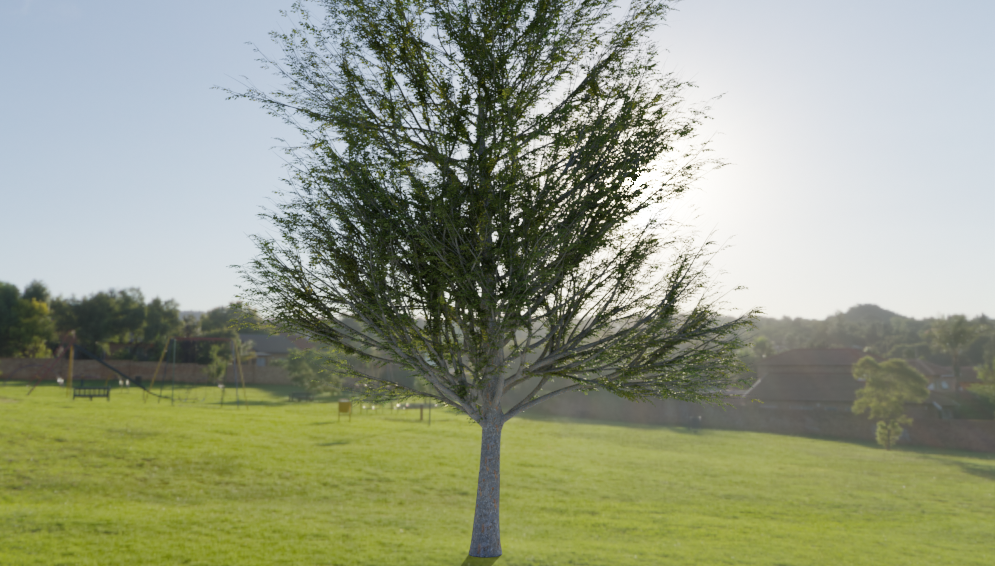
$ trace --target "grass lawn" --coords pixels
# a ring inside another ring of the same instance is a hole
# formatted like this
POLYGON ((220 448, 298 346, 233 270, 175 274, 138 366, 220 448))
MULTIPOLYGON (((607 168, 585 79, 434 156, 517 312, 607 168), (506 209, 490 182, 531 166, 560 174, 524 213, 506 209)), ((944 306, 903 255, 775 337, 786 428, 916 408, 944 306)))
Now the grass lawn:
MULTIPOLYGON (((356 416, 338 423, 333 403, 285 403, 286 388, 249 389, 250 407, 217 406, 217 390, 201 389, 188 404, 143 403, 140 391, 113 390, 111 400, 71 400, 56 386, 39 387, 28 397, 23 382, 0 385, 0 565, 54 565, 462 565, 469 545, 478 457, 479 427, 451 412, 433 410, 431 426, 418 421, 418 411, 356 416)), ((626 426, 514 418, 505 428, 503 448, 502 542, 505 554, 495 565, 761 564, 766 565, 995 565, 995 456, 910 448, 889 452, 870 445, 753 433, 626 426)))

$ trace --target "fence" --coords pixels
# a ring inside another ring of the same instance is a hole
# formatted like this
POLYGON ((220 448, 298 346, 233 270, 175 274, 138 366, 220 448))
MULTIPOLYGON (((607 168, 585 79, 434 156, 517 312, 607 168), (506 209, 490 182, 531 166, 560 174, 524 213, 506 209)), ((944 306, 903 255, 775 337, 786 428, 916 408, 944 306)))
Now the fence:
MULTIPOLYGON (((0 379, 30 380, 37 376, 48 381, 54 381, 57 376, 66 377, 68 373, 68 359, 42 359, 0 358, 0 379)), ((246 385, 283 385, 291 383, 285 368, 274 366, 258 366, 253 363, 243 364, 242 369, 246 385)), ((157 380, 172 380, 174 376, 177 383, 207 384, 209 380, 201 364, 181 363, 174 364, 163 362, 157 380)), ((96 361, 85 359, 75 359, 73 371, 75 378, 108 379, 117 380, 119 376, 96 361)), ((125 374, 131 376, 141 376, 146 383, 150 380, 155 372, 157 363, 152 361, 106 360, 110 364, 125 374)), ((232 367, 230 365, 225 378, 230 384, 233 378, 232 367)))
MULTIPOLYGON (((593 393, 588 395, 566 395, 552 399, 530 410, 531 414, 610 421, 737 430, 867 441, 874 442, 876 423, 862 416, 842 411, 767 409, 760 404, 738 401, 728 408, 666 400, 653 403, 632 403, 606 393, 593 393)), ((948 420, 920 417, 906 431, 899 444, 995 453, 995 420, 948 420)))

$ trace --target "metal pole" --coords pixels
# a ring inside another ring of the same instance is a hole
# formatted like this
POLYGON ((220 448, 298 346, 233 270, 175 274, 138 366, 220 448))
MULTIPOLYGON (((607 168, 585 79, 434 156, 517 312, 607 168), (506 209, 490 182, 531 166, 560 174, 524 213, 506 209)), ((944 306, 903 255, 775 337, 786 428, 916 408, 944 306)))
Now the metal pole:
POLYGON ((70 344, 69 352, 68 373, 68 386, 66 390, 66 395, 68 396, 70 391, 73 387, 73 367, 74 349, 74 345, 70 344))
POLYGON ((171 383, 171 406, 175 405, 174 404, 175 380, 176 358, 176 348, 177 342, 175 338, 173 340, 173 357, 171 383))
POLYGON ((236 351, 236 361, 238 369, 238 377, 241 381, 242 390, 243 398, 246 402, 247 406, 245 407, 248 409, 247 397, 246 388, 244 377, 244 373, 242 369, 240 357, 240 352, 236 351))
POLYGON ((232 358, 231 356, 231 363, 233 371, 233 379, 235 387, 236 401, 236 408, 239 409, 240 407, 240 402, 238 390, 238 382, 237 375, 235 375, 235 342, 233 338, 230 341, 232 358))

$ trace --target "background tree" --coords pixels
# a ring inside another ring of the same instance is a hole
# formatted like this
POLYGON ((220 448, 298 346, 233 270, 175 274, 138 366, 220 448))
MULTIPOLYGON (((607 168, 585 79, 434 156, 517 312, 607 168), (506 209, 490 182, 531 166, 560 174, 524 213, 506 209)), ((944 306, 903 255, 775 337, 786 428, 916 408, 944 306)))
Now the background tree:
POLYGON ((501 555, 499 528, 500 440, 504 423, 539 403, 567 392, 605 390, 630 400, 672 398, 695 402, 720 402, 743 366, 734 356, 752 314, 724 320, 712 298, 707 270, 713 248, 677 235, 661 217, 662 206, 684 192, 707 163, 690 141, 703 115, 682 102, 686 84, 658 71, 647 36, 662 20, 669 6, 660 0, 637 0, 622 7, 611 0, 447 2, 368 0, 325 0, 323 16, 315 16, 300 2, 291 11, 299 20, 292 31, 272 35, 283 48, 283 62, 264 59, 288 85, 271 95, 252 88, 232 96, 256 101, 297 128, 303 142, 295 152, 288 199, 267 216, 277 228, 278 239, 256 237, 260 256, 244 268, 245 296, 278 331, 301 336, 378 364, 395 364, 427 380, 432 390, 424 393, 380 375, 343 367, 343 373, 365 379, 373 401, 424 395, 463 412, 482 427, 480 466, 470 555, 488 557, 501 555))
POLYGON ((229 349, 228 345, 210 344, 206 350, 207 363, 204 364, 204 370, 211 383, 217 385, 222 385, 230 363, 226 358, 225 353, 229 349))
POLYGON ((51 294, 48 288, 42 281, 34 280, 25 288, 22 294, 22 298, 36 301, 47 304, 51 301, 51 294))
POLYGON ((753 341, 752 351, 759 358, 765 358, 775 354, 775 348, 773 342, 765 336, 760 336, 753 341))
POLYGON ((977 375, 979 383, 969 385, 969 390, 985 399, 990 403, 995 405, 995 358, 990 358, 983 364, 976 367, 977 375))
POLYGON ((49 316, 48 291, 40 282, 35 281, 30 284, 22 294, 15 285, 0 281, 0 357, 25 357, 38 358, 51 356, 51 351, 45 343, 54 338, 54 326, 49 316))
POLYGON ((218 307, 203 314, 200 318, 200 325, 201 333, 206 336, 223 337, 237 337, 237 313, 229 306, 225 307, 218 307))
POLYGON ((879 363, 872 356, 864 356, 853 366, 853 374, 855 378, 865 382, 865 386, 856 392, 857 399, 852 408, 855 414, 868 413, 869 419, 878 419, 876 436, 877 442, 888 450, 894 445, 903 431, 902 426, 912 425, 912 419, 905 414, 905 404, 924 402, 929 396, 927 379, 902 360, 892 359, 879 363))
MULTIPOLYGON (((208 337, 232 339, 235 343, 234 347, 243 362, 248 360, 255 359, 254 342, 250 340, 243 342, 240 338, 238 332, 239 325, 251 325, 257 327, 261 326, 261 322, 253 314, 250 310, 239 308, 233 305, 212 309, 199 317, 194 331, 198 335, 208 337)), ((197 362, 203 364, 211 363, 215 355, 214 350, 206 347, 201 347, 194 356, 197 362)), ((221 356, 226 360, 231 361, 231 350, 230 346, 226 350, 217 354, 221 356)))
POLYGON ((234 351, 243 364, 256 358, 255 345, 252 340, 242 341, 239 337, 231 338, 233 343, 224 343, 223 345, 200 342, 201 347, 196 354, 196 363, 203 364, 208 364, 219 358, 230 364, 235 361, 232 356, 234 351))
POLYGON ((954 377, 959 380, 961 365, 961 353, 973 343, 979 334, 977 325, 968 320, 962 315, 954 315, 935 321, 929 331, 929 335, 932 341, 951 356, 954 373, 954 377))
POLYGON ((63 333, 75 329, 77 338, 83 347, 97 355, 110 355, 110 343, 134 343, 140 340, 145 323, 146 307, 142 293, 139 289, 133 288, 119 291, 113 290, 99 292, 84 298, 55 299, 52 303, 52 314, 58 331, 63 333))
POLYGON ((187 338, 193 337, 201 335, 201 328, 200 317, 194 314, 188 314, 190 313, 182 315, 180 335, 187 338))
POLYGON ((200 326, 202 333, 206 335, 231 336, 237 336, 237 332, 242 329, 247 329, 255 331, 266 331, 267 327, 255 311, 243 304, 237 302, 222 307, 218 307, 203 314, 200 318, 200 326))
POLYGON ((341 369, 336 371, 335 366, 343 366, 346 362, 345 358, 328 350, 320 351, 316 349, 301 349, 291 348, 288 352, 288 357, 276 360, 273 364, 287 368, 291 381, 303 387, 308 391, 314 393, 328 393, 337 394, 342 390, 341 369))
POLYGON ((255 344, 253 340, 242 340, 237 336, 234 340, 234 346, 238 356, 243 363, 257 358, 257 354, 255 350, 255 344))
POLYGON ((995 405, 995 329, 990 324, 986 324, 983 328, 984 332, 984 340, 985 344, 983 362, 975 368, 979 383, 973 384, 969 386, 969 390, 974 393, 987 400, 990 404, 995 405))
POLYGON ((163 300, 158 297, 149 302, 146 308, 146 315, 143 336, 144 341, 158 344, 178 335, 182 329, 179 307, 175 300, 163 300))
MULTIPOLYGON (((812 320, 786 317, 778 319, 760 317, 756 320, 755 329, 744 336, 747 341, 754 341, 761 336, 769 338, 777 351, 801 348, 868 348, 885 358, 921 359, 945 366, 952 366, 953 357, 932 338, 931 328, 943 319, 913 319, 881 308, 875 305, 863 304, 830 316, 823 320, 812 320)), ((982 363, 985 341, 981 334, 958 352, 958 361, 961 368, 982 363)), ((977 328, 985 328, 991 325, 990 319, 982 315, 968 321, 977 328)))

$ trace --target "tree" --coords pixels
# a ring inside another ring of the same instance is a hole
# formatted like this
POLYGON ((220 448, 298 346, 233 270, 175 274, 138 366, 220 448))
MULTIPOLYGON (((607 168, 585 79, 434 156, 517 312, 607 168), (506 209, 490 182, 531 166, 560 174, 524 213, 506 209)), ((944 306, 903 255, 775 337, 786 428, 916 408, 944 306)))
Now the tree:
POLYGON ((342 384, 340 375, 341 371, 334 371, 336 365, 340 366, 346 362, 342 356, 336 355, 328 351, 319 351, 315 349, 301 349, 291 348, 288 352, 288 358, 275 360, 276 365, 285 367, 288 371, 291 381, 303 387, 311 393, 325 392, 335 394, 342 390, 342 384))
POLYGON ((180 318, 179 305, 173 300, 164 301, 157 297, 148 303, 146 310, 146 316, 143 337, 144 341, 163 344, 169 339, 178 335, 183 327, 180 318))
POLYGON ((235 314, 230 307, 218 307, 207 312, 200 317, 200 325, 201 331, 204 335, 220 337, 233 337, 237 336, 237 331, 235 327, 235 314))
POLYGON ((182 316, 180 332, 182 337, 188 338, 201 335, 201 326, 200 319, 197 315, 188 313, 182 316))
POLYGON ((38 281, 30 283, 22 295, 14 284, 0 282, 0 357, 28 357, 32 358, 51 357, 51 352, 45 343, 54 337, 54 327, 49 315, 49 308, 47 303, 48 295, 47 289, 38 281))
POLYGON ((979 383, 973 384, 968 387, 970 391, 988 400, 989 403, 995 404, 995 358, 989 358, 981 365, 976 367, 979 383))
POLYGON ((243 342, 239 337, 233 338, 233 340, 236 353, 239 359, 243 362, 253 360, 257 358, 257 354, 254 349, 256 343, 252 340, 247 340, 243 342))
POLYGON ((51 299, 51 293, 45 284, 38 280, 34 280, 25 288, 22 294, 22 298, 27 299, 32 299, 42 303, 48 304, 51 299))
POLYGON ((227 345, 223 345, 211 344, 206 350, 206 360, 204 370, 207 375, 210 382, 216 385, 223 385, 225 375, 226 375, 229 362, 225 355, 227 349, 227 345))
POLYGON ((903 360, 892 359, 879 363, 871 356, 865 356, 853 365, 853 375, 857 379, 865 382, 865 386, 856 392, 857 399, 851 410, 856 414, 868 413, 868 419, 878 419, 876 436, 877 442, 889 451, 903 432, 902 425, 912 425, 912 419, 905 414, 905 403, 919 403, 925 401, 929 395, 927 379, 903 360))
POLYGON ((85 298, 55 299, 52 303, 53 316, 58 332, 76 330, 78 339, 86 349, 96 353, 110 354, 110 342, 133 343, 139 340, 145 324, 146 306, 141 291, 135 288, 118 291, 114 290, 99 292, 85 298))
POLYGON ((985 343, 983 359, 981 364, 975 367, 979 383, 973 384, 968 387, 970 391, 988 400, 991 404, 995 405, 995 330, 990 327, 992 326, 985 324, 985 343))
POLYGON ((323 0, 324 16, 314 16, 301 1, 291 11, 299 20, 290 32, 271 35, 283 48, 283 61, 262 58, 288 86, 271 94, 250 87, 231 96, 257 102, 298 129, 302 144, 294 149, 287 199, 265 215, 276 228, 276 237, 255 237, 260 255, 241 270, 246 283, 242 295, 277 331, 309 338, 371 363, 396 364, 432 385, 426 393, 353 365, 339 371, 364 380, 371 401, 388 401, 421 394, 463 412, 481 427, 480 467, 470 555, 480 557, 499 556, 500 439, 506 422, 543 401, 570 392, 604 390, 633 401, 662 398, 721 403, 743 367, 734 355, 754 314, 721 318, 707 267, 715 248, 680 235, 664 216, 664 206, 683 193, 710 162, 693 139, 704 110, 690 107, 681 98, 688 85, 658 71, 647 36, 670 9, 664 0, 634 0, 614 23, 620 7, 614 0, 448 2, 368 0, 323 0))
POLYGON ((752 348, 755 355, 759 358, 765 358, 775 354, 775 348, 773 342, 765 336, 760 336, 754 340, 752 348))
POLYGON ((960 379, 960 359, 963 352, 975 339, 978 335, 978 329, 976 325, 966 319, 965 315, 953 315, 935 321, 929 331, 930 337, 935 344, 951 356, 955 379, 960 379))

